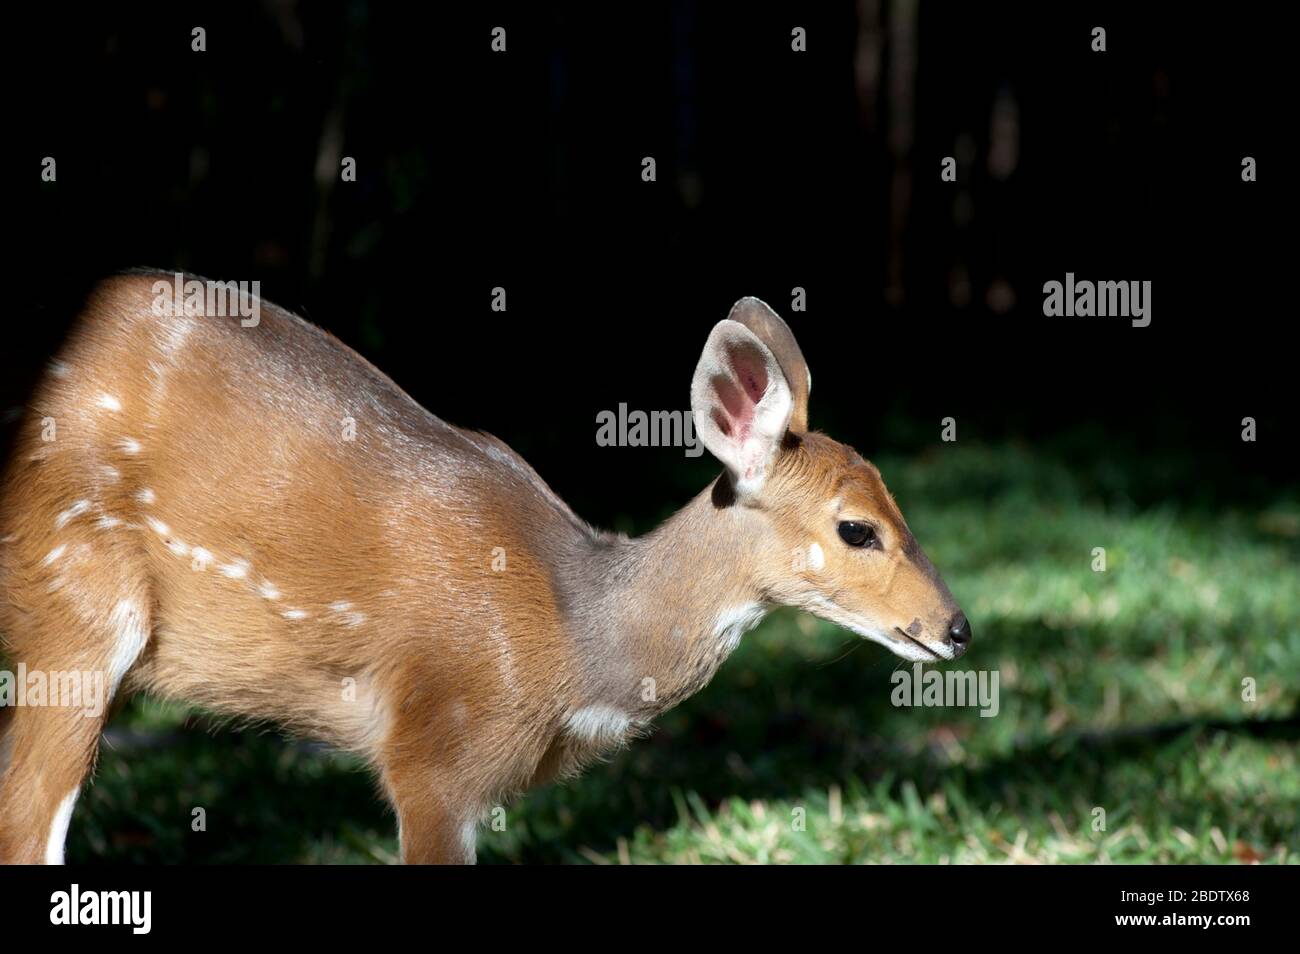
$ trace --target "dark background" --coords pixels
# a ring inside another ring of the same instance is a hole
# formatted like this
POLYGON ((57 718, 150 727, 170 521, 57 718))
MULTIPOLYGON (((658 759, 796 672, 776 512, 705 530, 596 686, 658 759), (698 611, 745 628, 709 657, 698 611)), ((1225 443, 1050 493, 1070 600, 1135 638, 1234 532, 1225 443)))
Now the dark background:
POLYGON ((122 267, 184 268, 218 280, 261 280, 263 295, 332 330, 442 418, 502 436, 589 520, 638 527, 700 489, 717 465, 673 449, 597 448, 594 418, 604 408, 686 408, 690 375, 709 328, 745 293, 763 297, 789 320, 813 369, 812 423, 863 450, 923 451, 938 442, 941 417, 957 418, 960 440, 1019 441, 1067 461, 1113 454, 1139 504, 1174 496, 1210 504, 1244 501, 1292 483, 1293 304, 1283 297, 1294 253, 1280 185, 1291 173, 1276 143, 1294 108, 1282 102, 1283 32, 1270 7, 1201 9, 1184 4, 756 4, 538 5, 355 2, 48 5, 16 16, 10 38, 8 218, 15 241, 1 369, 4 407, 20 406, 90 280, 122 267), (1043 317, 1041 284, 1070 272, 1089 280, 1151 280, 1153 323, 1134 329, 1126 319, 1043 317), (356 157, 358 182, 338 182, 339 156, 356 157), (1242 417, 1259 420, 1260 442, 1240 441, 1242 417), (942 157, 958 157, 958 182, 940 181, 942 157), (508 53, 490 51, 491 27, 507 28, 508 53), (1258 160, 1260 182, 1240 181, 1244 155, 1258 160), (207 53, 190 51, 190 28, 207 28, 207 53), (808 52, 791 52, 791 27, 808 29, 808 52), (57 158, 58 182, 40 182, 41 158, 57 158), (1090 51, 1092 26, 1107 28, 1107 53, 1090 51), (507 289, 508 312, 490 311, 492 287, 507 289), (806 288, 808 311, 790 312, 792 287, 806 288), (642 157, 656 157, 658 182, 641 181, 642 157))

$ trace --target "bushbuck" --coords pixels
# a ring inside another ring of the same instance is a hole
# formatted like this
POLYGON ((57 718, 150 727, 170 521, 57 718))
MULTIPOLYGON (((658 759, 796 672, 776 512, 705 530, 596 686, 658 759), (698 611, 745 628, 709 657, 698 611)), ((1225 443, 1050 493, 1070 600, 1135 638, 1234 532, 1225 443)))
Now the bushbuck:
MULTIPOLYGON (((659 529, 637 538, 599 531, 584 523, 515 452, 494 437, 448 425, 419 406, 385 375, 329 334, 264 301, 255 326, 193 301, 173 310, 156 307, 171 274, 130 272, 98 285, 33 397, 0 493, 0 626, 10 659, 30 673, 97 673, 111 698, 142 690, 238 719, 267 720, 360 754, 373 765, 397 816, 401 856, 405 862, 473 862, 477 824, 496 804, 609 753, 705 684, 740 640, 774 605, 804 609, 912 660, 952 660, 970 645, 969 623, 912 535, 875 467, 845 445, 807 428, 811 376, 789 326, 761 300, 742 298, 708 335, 689 390, 697 434, 725 470, 659 529)), ((0 784, 0 861, 58 863, 80 787, 93 767, 105 714, 50 704, 9 707, 3 745, 8 764, 0 784)))

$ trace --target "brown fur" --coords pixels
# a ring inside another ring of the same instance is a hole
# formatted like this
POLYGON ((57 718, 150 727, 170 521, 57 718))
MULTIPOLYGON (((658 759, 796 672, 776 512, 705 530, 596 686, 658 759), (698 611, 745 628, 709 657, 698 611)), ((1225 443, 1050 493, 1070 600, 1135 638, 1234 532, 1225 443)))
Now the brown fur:
MULTIPOLYGON (((35 395, 0 493, 0 628, 12 659, 33 670, 104 669, 121 649, 124 618, 140 622, 148 639, 121 684, 241 717, 268 719, 364 755, 375 765, 398 816, 406 861, 470 861, 474 822, 500 801, 599 757, 707 682, 740 633, 719 634, 719 614, 751 604, 787 603, 835 619, 824 603, 937 643, 956 606, 917 546, 874 467, 824 435, 803 432, 808 387, 800 382, 791 428, 760 499, 730 499, 726 474, 656 532, 635 540, 594 531, 576 517, 523 460, 494 438, 453 428, 418 407, 386 377, 329 335, 264 302, 257 328, 215 316, 160 318, 150 312, 154 274, 112 278, 96 291, 56 365, 35 395), (836 540, 835 519, 874 520, 887 546, 876 553, 853 552, 836 540), (813 541, 825 555, 824 567, 798 564, 813 541), (355 421, 355 440, 344 439, 347 418, 355 421), (58 437, 41 439, 51 418, 58 437)), ((15 709, 4 741, 12 760, 0 783, 0 861, 40 861, 57 806, 91 771, 102 724, 66 708, 15 709)), ((777 353, 787 376, 806 373, 792 337, 777 353)))

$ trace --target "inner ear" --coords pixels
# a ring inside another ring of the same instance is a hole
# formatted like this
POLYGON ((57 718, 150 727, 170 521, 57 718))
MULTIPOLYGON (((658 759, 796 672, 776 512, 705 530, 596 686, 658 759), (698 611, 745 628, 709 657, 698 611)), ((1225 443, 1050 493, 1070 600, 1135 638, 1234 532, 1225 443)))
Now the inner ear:
POLYGON ((743 497, 756 494, 787 430, 792 407, 789 388, 782 371, 771 352, 751 331, 736 322, 724 320, 711 331, 692 381, 692 408, 700 441, 728 467, 743 497))
POLYGON ((740 442, 749 438, 756 408, 767 392, 769 377, 764 356, 755 349, 734 344, 725 351, 730 373, 720 373, 713 376, 710 381, 719 404, 714 408, 712 417, 722 434, 740 442))
POLYGON ((741 382, 747 393, 751 403, 756 405, 766 393, 769 380, 765 361, 762 355, 754 350, 734 346, 728 350, 728 356, 737 380, 741 382))

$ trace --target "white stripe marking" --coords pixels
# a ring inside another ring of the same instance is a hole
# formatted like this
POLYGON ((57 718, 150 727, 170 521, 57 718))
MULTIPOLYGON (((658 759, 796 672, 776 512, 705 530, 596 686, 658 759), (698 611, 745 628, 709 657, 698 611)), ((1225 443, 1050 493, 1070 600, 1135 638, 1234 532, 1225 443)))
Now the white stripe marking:
POLYGON ((80 500, 75 502, 68 508, 56 516, 55 523, 55 528, 61 528, 67 524, 70 520, 79 515, 86 512, 90 507, 90 502, 87 500, 80 500))
POLYGON ((144 648, 148 637, 143 609, 137 604, 127 599, 117 603, 110 615, 110 623, 115 629, 117 636, 113 652, 108 665, 111 697, 144 648))
POLYGON ((44 856, 44 863, 48 865, 62 865, 64 861, 64 846, 74 808, 80 789, 73 789, 61 801, 52 820, 44 856))
POLYGON ((232 579, 244 579, 247 575, 249 568, 249 564, 245 561, 241 559, 234 559, 230 563, 221 565, 218 569, 221 574, 232 579))

